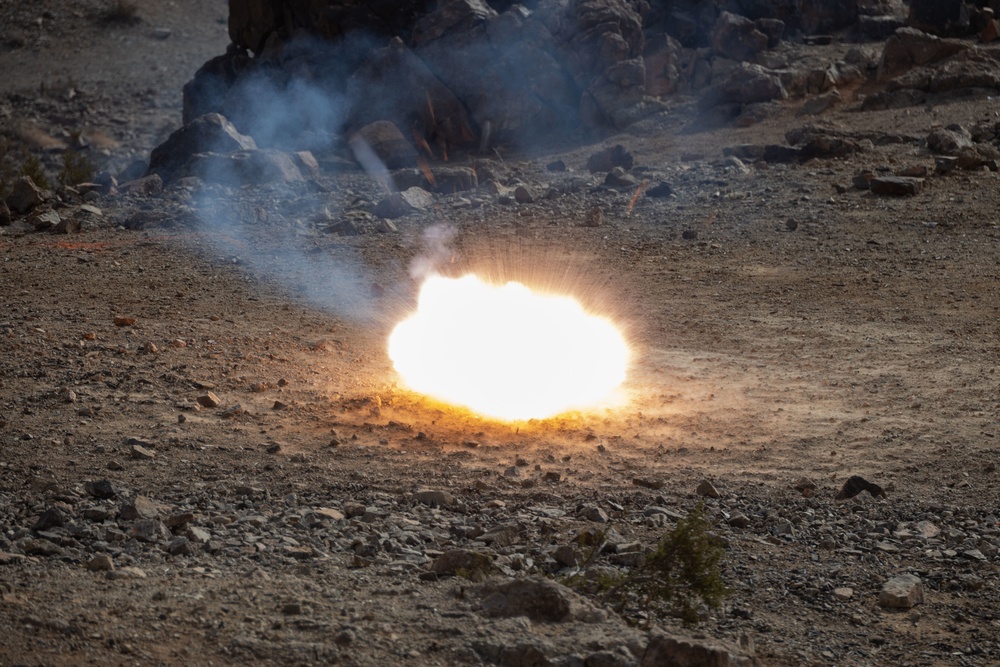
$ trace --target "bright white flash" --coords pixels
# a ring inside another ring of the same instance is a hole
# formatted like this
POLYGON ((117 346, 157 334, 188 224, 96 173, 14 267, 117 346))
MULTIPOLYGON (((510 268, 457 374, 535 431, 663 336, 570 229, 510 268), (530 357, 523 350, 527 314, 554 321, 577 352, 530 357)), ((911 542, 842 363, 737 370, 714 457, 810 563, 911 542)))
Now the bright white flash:
POLYGON ((571 410, 591 408, 608 398, 625 379, 630 349, 619 331, 609 320, 587 313, 574 298, 537 293, 517 281, 493 286, 470 274, 456 280, 432 274, 422 285, 416 313, 396 326, 389 338, 389 356, 405 384, 413 390, 447 403, 464 406, 484 416, 510 421, 549 417, 571 410))

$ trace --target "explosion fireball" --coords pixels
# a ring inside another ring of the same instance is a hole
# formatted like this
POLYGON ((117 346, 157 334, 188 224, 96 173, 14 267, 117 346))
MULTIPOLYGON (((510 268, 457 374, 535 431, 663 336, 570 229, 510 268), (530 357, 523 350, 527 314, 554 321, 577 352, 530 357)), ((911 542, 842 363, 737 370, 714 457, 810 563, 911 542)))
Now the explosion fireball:
POLYGON ((389 356, 404 383, 411 389, 447 403, 466 407, 484 416, 507 421, 515 421, 549 417, 571 410, 591 408, 606 400, 625 379, 630 351, 620 331, 608 320, 586 312, 574 298, 535 292, 519 282, 492 285, 471 274, 455 279, 432 274, 420 288, 417 312, 397 325, 389 337, 389 356))

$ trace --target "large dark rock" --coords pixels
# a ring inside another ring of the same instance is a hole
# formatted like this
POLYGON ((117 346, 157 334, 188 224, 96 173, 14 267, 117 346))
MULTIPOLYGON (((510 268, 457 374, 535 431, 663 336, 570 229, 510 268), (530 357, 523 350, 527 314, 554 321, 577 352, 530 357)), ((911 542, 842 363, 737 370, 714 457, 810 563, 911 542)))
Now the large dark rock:
POLYGON ((210 59, 196 72, 194 78, 183 86, 183 124, 189 123, 198 117, 210 113, 223 113, 227 93, 236 81, 239 74, 252 66, 252 61, 245 51, 231 45, 224 55, 210 59))
POLYGON ((901 28, 886 42, 878 68, 877 79, 883 81, 893 78, 913 68, 943 60, 970 47, 967 43, 955 40, 945 40, 912 28, 901 28))
POLYGON ((45 199, 46 195, 45 191, 38 187, 29 176, 21 176, 14 182, 11 192, 6 201, 7 205, 13 211, 20 214, 24 214, 29 212, 42 203, 45 199))
POLYGON ((710 87, 699 101, 699 108, 706 110, 722 104, 749 104, 787 98, 788 96, 777 73, 755 64, 743 63, 731 71, 723 81, 710 87))
POLYGON ((253 138, 240 134, 233 125, 222 115, 213 113, 197 118, 173 133, 161 144, 152 151, 147 174, 158 174, 167 184, 181 175, 181 170, 196 153, 218 153, 225 154, 243 150, 252 150, 258 148, 253 138))
POLYGON ((205 181, 235 187, 273 183, 303 181, 303 177, 294 158, 289 154, 272 149, 244 150, 227 154, 207 153, 194 155, 183 170, 184 175, 197 177, 205 181))
POLYGON ((466 13, 456 29, 440 34, 438 26, 447 20, 436 15, 444 13, 453 21, 456 11, 447 7, 466 4, 459 0, 443 4, 442 8, 428 17, 428 25, 415 30, 414 52, 468 109, 476 135, 485 143, 532 142, 542 138, 566 133, 578 124, 580 89, 558 59, 557 41, 537 14, 529 15, 517 6, 500 15, 479 11, 466 13))
POLYGON ((371 57, 351 78, 348 84, 348 99, 353 101, 347 126, 356 128, 378 121, 388 121, 416 136, 422 137, 437 157, 446 157, 447 147, 468 145, 475 141, 476 133, 465 107, 461 102, 399 38, 394 38, 388 46, 375 52, 371 57))
POLYGON ((910 25, 921 30, 940 35, 960 34, 968 29, 970 22, 968 7, 964 0, 910 0, 910 9, 908 19, 910 25))
POLYGON ((756 28, 755 22, 745 17, 726 12, 722 12, 713 31, 711 40, 713 51, 721 56, 734 60, 751 60, 760 52, 768 47, 768 36, 756 28))
POLYGON ((385 40, 398 35, 406 37, 419 16, 424 15, 434 0, 331 0, 327 1, 307 0, 229 0, 229 35, 232 42, 240 48, 247 49, 260 56, 271 37, 285 41, 292 35, 304 30, 316 36, 329 40, 335 40, 349 34, 368 35, 374 40, 385 40))

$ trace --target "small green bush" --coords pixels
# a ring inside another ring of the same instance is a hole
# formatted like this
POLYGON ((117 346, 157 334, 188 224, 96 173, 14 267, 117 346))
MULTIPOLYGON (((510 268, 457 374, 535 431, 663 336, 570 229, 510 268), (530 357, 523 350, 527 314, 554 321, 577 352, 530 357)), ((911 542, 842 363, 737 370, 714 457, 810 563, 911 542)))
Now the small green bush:
POLYGON ((94 175, 94 166, 83 153, 75 151, 67 151, 63 153, 63 166, 58 175, 59 182, 64 186, 74 186, 80 183, 88 182, 92 180, 94 175))
POLYGON ((45 189, 49 189, 49 182, 43 165, 40 159, 35 155, 26 151, 22 151, 20 170, 20 175, 30 177, 33 182, 40 188, 45 189))
POLYGON ((699 620, 702 606, 717 608, 728 593, 721 574, 721 562, 724 552, 721 540, 709 532, 710 525, 700 505, 686 517, 677 521, 676 527, 662 538, 653 552, 647 555, 641 565, 616 581, 610 580, 603 583, 606 589, 600 596, 621 611, 634 607, 651 615, 677 617, 686 625, 693 625, 699 620))

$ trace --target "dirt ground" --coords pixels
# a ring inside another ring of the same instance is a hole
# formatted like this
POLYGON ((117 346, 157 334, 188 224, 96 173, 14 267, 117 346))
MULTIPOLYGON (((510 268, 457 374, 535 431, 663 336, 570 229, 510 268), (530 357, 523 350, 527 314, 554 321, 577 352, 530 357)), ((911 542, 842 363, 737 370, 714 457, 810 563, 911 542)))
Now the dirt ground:
MULTIPOLYGON (((859 169, 899 170, 935 162, 920 141, 934 124, 997 122, 1000 105, 986 97, 926 107, 860 113, 847 104, 821 121, 843 129, 913 135, 913 142, 874 146, 849 158, 747 169, 722 158, 723 146, 780 141, 787 129, 807 122, 793 115, 798 102, 755 127, 691 132, 689 108, 604 141, 632 151, 640 178, 671 183, 675 196, 660 200, 605 188, 583 166, 595 145, 531 158, 508 155, 489 159, 490 169, 540 190, 583 179, 554 197, 519 206, 475 193, 435 196, 435 207, 396 220, 397 232, 331 236, 311 222, 322 209, 345 215, 379 199, 377 188, 363 173, 326 174, 306 184, 233 191, 214 186, 100 199, 101 214, 79 235, 38 234, 0 226, 0 619, 0 665, 253 664, 640 664, 650 626, 678 629, 677 621, 596 606, 591 614, 556 622, 486 615, 482 583, 434 573, 433 562, 453 548, 488 554, 500 579, 528 574, 564 580, 582 567, 628 567, 628 554, 650 546, 701 501, 727 546, 722 570, 731 595, 694 630, 707 636, 753 643, 764 665, 1000 665, 1000 494, 997 487, 1000 336, 1000 174, 984 170, 929 177, 916 197, 883 197, 849 187, 859 169), (455 275, 467 269, 565 291, 622 324, 634 354, 621 406, 522 424, 498 424, 427 400, 402 389, 386 355, 386 335, 413 304, 412 262, 430 252, 427 229, 451 230, 441 270, 455 275), (565 564, 552 554, 595 526, 617 537, 593 563, 565 564), (920 576, 925 600, 910 609, 885 609, 877 603, 884 582, 902 573, 920 576), (851 474, 883 485, 887 497, 834 498, 851 474), (439 503, 413 495, 424 488, 448 492, 439 503), (543 166, 558 157, 572 171, 555 175, 543 166), (695 493, 705 479, 718 488, 718 499, 695 493), (604 212, 599 227, 582 224, 596 207, 604 212), (803 477, 816 484, 808 497, 794 487, 803 477), (197 403, 209 390, 221 400, 214 408, 197 403), (104 553, 112 569, 92 564, 104 553)), ((4 105, 4 124, 30 121, 50 136, 88 122, 114 138, 105 157, 119 166, 150 148, 180 116, 180 88, 201 62, 225 49, 225 2, 139 3, 141 23, 121 26, 67 13, 55 2, 40 41, 27 7, 5 2, 4 105), (81 97, 65 95, 65 71, 92 110, 75 116, 81 97), (160 26, 173 30, 165 40, 149 36, 160 26)))

